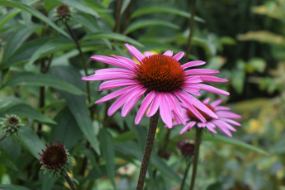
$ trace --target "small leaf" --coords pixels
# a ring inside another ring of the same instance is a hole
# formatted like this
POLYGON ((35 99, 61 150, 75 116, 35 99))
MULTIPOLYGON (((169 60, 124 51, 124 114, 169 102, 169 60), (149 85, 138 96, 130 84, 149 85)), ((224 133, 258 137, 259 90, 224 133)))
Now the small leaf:
POLYGON ((1 155, 0 159, 0 163, 7 167, 8 167, 16 171, 18 171, 18 169, 14 162, 10 159, 7 157, 3 155, 1 155))
POLYGON ((102 154, 103 157, 106 162, 106 169, 113 186, 116 190, 116 185, 114 180, 115 176, 115 165, 114 161, 115 157, 114 145, 114 141, 112 136, 110 134, 106 129, 102 128, 100 131, 99 136, 100 143, 102 154))
MULTIPOLYGON (((131 17, 132 19, 145 14, 154 13, 158 13, 160 12, 165 13, 178 15, 183 17, 190 18, 191 15, 187 12, 183 11, 182 10, 171 7, 165 7, 160 5, 158 6, 149 6, 143 7, 139 9, 138 9, 132 13, 131 17)), ((202 18, 195 16, 194 15, 194 20, 201 22, 205 22, 202 18)))
POLYGON ((122 7, 120 13, 121 14, 123 14, 126 9, 129 5, 131 1, 132 0, 123 0, 122 7))
POLYGON ((37 154, 42 152, 42 149, 45 149, 45 147, 43 143, 34 132, 33 130, 25 126, 20 128, 22 129, 21 130, 18 135, 13 135, 13 139, 14 138, 19 141, 21 145, 25 147, 33 156, 39 160, 40 158, 39 154, 37 154))
POLYGON ((166 21, 158 20, 153 20, 155 19, 150 20, 146 19, 148 20, 139 20, 131 23, 125 31, 124 34, 127 34, 136 30, 142 28, 150 26, 163 26, 175 29, 179 29, 179 26, 176 25, 166 21))
POLYGON ((68 37, 69 39, 69 35, 63 30, 56 25, 50 20, 40 12, 27 5, 23 4, 19 2, 15 2, 11 1, 1 0, 0 3, 0 5, 5 6, 13 7, 18 8, 25 11, 30 13, 34 16, 38 18, 46 23, 59 32, 64 35, 68 37))
POLYGON ((5 184, 0 184, 0 188, 3 188, 3 190, 31 190, 25 187, 15 185, 5 184))
POLYGON ((126 42, 132 44, 136 46, 143 47, 143 45, 135 40, 132 39, 124 35, 118 34, 119 33, 107 32, 99 32, 95 33, 89 34, 83 37, 82 41, 88 40, 103 39, 110 39, 126 42))
POLYGON ((19 74, 18 74, 9 79, 2 87, 3 88, 7 86, 19 85, 24 86, 47 86, 58 89, 63 90, 74 94, 81 95, 85 93, 78 88, 71 84, 54 77, 51 76, 47 74, 39 74, 28 72, 24 72, 19 74))
POLYGON ((82 0, 77 1, 79 0, 58 0, 61 1, 63 3, 68 5, 76 9, 85 13, 86 13, 90 14, 96 17, 97 18, 101 17, 99 15, 99 14, 92 9, 87 6, 80 1, 82 0))

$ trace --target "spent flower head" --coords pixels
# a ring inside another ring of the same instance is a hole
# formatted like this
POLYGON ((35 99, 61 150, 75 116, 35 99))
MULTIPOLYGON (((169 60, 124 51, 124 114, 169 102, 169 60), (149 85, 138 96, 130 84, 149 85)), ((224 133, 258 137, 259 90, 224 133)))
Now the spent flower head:
MULTIPOLYGON (((89 81, 96 81, 109 80, 102 83, 99 87, 99 91, 123 87, 123 88, 109 94, 94 103, 96 104, 105 102, 115 98, 119 97, 111 106, 108 111, 108 115, 111 116, 122 107, 122 118, 126 116, 144 94, 145 96, 139 109, 135 119, 135 124, 139 124, 145 113, 147 117, 152 117, 159 109, 161 118, 168 128, 172 128, 171 110, 173 110, 176 117, 178 117, 183 124, 186 124, 182 116, 180 101, 184 104, 190 107, 197 106, 208 116, 215 118, 219 118, 216 114, 192 95, 200 95, 200 90, 208 91, 219 94, 228 95, 230 93, 205 84, 200 84, 203 82, 227 82, 227 79, 222 79, 212 76, 220 72, 208 69, 188 69, 192 67, 204 65, 205 61, 193 61, 180 65, 179 61, 185 53, 181 52, 173 56, 173 51, 169 50, 162 55, 154 55, 150 52, 144 52, 144 55, 131 45, 125 44, 126 47, 135 59, 139 61, 139 64, 129 58, 113 55, 110 57, 99 55, 92 56, 91 59, 121 68, 110 68, 98 70, 91 76, 83 77, 82 80, 89 81)), ((194 112, 201 122, 206 123, 206 119, 201 114, 194 112)))
POLYGON ((7 135, 8 136, 18 132, 21 126, 23 126, 22 122, 21 124, 21 120, 17 115, 13 115, 14 114, 10 115, 6 115, 6 117, 1 119, 0 124, 0 125, 3 129, 4 131, 7 135))
POLYGON ((183 140, 185 141, 180 141, 177 145, 178 148, 183 156, 188 157, 193 156, 194 154, 195 144, 188 141, 189 140, 183 140))
POLYGON ((41 169, 45 169, 45 174, 47 171, 50 172, 50 176, 57 177, 63 176, 61 177, 63 177, 67 174, 65 173, 70 171, 73 164, 72 159, 70 155, 63 145, 58 142, 54 142, 54 144, 50 143, 50 146, 46 144, 46 150, 42 150, 42 154, 38 153, 41 157, 40 160, 42 165, 41 169))

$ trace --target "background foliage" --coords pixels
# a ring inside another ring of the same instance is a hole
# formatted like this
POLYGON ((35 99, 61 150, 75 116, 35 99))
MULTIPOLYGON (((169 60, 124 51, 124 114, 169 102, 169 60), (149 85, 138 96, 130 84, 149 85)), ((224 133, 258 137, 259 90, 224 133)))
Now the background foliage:
MULTIPOLYGON (((90 97, 86 90, 86 83, 80 80, 82 76, 93 74, 95 70, 105 68, 104 64, 88 59, 92 55, 108 55, 113 54, 131 57, 127 52, 124 43, 128 43, 143 51, 153 51, 160 54, 169 49, 175 52, 186 51, 187 39, 189 34, 190 0, 145 0, 141 1, 123 0, 114 1, 110 0, 22 0, 16 1, 0 0, 0 68, 1 72, 0 115, 15 114, 21 117, 25 124, 18 136, 9 137, 0 142, 0 188, 23 190, 31 189, 54 190, 65 189, 69 186, 60 179, 52 179, 40 171, 39 153, 45 144, 57 140, 69 150, 75 161, 72 176, 77 182, 78 189, 92 189, 105 190, 109 189, 126 190, 135 188, 143 152, 148 121, 145 117, 139 126, 134 125, 135 110, 125 118, 121 118, 119 111, 110 118, 105 115, 110 103, 94 105, 95 101, 104 96, 107 92, 97 92, 99 82, 90 82, 90 97), (61 4, 69 5, 71 18, 68 24, 74 36, 70 32, 64 22, 55 22, 56 7, 61 4), (78 40, 82 55, 78 50, 74 38, 78 40), (86 73, 83 65, 87 65, 86 73)), ((205 135, 203 140, 198 173, 197 189, 210 190, 242 190, 285 189, 284 172, 284 146, 285 56, 284 52, 285 40, 284 36, 285 0, 249 0, 245 1, 233 0, 197 0, 195 22, 195 28, 190 59, 207 61, 205 68, 221 70, 220 77, 228 78, 230 82, 214 85, 232 93, 229 97, 222 96, 229 106, 243 116, 242 127, 237 130, 232 139, 219 135, 205 135)), ((179 141, 187 139, 193 140, 193 134, 178 136, 181 126, 174 127, 169 137, 166 141, 167 131, 160 120, 146 186, 149 190, 179 189, 186 162, 176 146, 179 141), (170 154, 169 160, 164 158, 165 152, 170 154)), ((208 96, 215 98, 213 94, 203 92, 202 99, 208 96)), ((189 184, 189 179, 186 183, 186 189, 189 184)))

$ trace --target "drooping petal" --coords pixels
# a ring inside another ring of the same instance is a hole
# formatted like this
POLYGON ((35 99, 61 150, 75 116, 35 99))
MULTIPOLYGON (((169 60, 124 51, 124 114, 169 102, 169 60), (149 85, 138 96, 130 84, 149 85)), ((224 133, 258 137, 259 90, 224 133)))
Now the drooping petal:
POLYGON ((219 99, 217 100, 216 100, 213 102, 211 104, 212 107, 215 107, 222 103, 222 101, 223 100, 219 99))
POLYGON ((196 124, 196 121, 192 121, 188 123, 180 132, 180 134, 182 134, 187 131, 191 128, 196 124))
POLYGON ((232 131, 236 131, 236 129, 227 123, 221 120, 213 120, 215 121, 211 121, 217 125, 215 126, 220 126, 224 128, 226 128, 232 131))
POLYGON ((226 111, 231 110, 231 108, 223 106, 216 106, 215 109, 215 111, 226 111))
POLYGON ((93 81, 104 80, 121 79, 134 79, 134 76, 128 75, 124 73, 115 72, 117 73, 107 74, 97 74, 81 78, 83 79, 81 80, 88 81, 93 81))
POLYGON ((233 120, 225 118, 219 118, 222 120, 226 122, 237 126, 241 126, 241 124, 233 120))
POLYGON ((111 93, 96 101, 95 104, 97 104, 102 103, 117 97, 125 93, 130 90, 131 90, 136 86, 131 86, 123 88, 111 93))
POLYGON ((108 68, 106 69, 100 69, 95 71, 95 74, 108 74, 120 72, 126 74, 131 75, 135 75, 135 73, 133 71, 124 69, 114 68, 108 68))
POLYGON ((147 117, 150 117, 154 115, 158 109, 161 101, 161 95, 158 91, 155 95, 155 96, 149 108, 149 110, 147 114, 147 117))
POLYGON ((242 117, 240 115, 230 112, 224 111, 221 111, 217 112, 217 114, 218 116, 228 118, 239 119, 242 117))
POLYGON ((198 96, 202 95, 200 93, 200 89, 188 87, 181 87, 182 89, 190 93, 191 94, 198 96))
POLYGON ((126 117, 126 116, 129 112, 134 106, 145 92, 147 90, 146 88, 142 88, 142 89, 137 90, 137 92, 132 94, 134 95, 131 97, 130 98, 126 103, 122 109, 121 117, 122 115, 122 117, 126 117))
POLYGON ((126 103, 130 97, 134 96, 135 94, 136 96, 137 91, 141 89, 142 88, 144 87, 141 86, 136 86, 132 89, 131 93, 130 91, 128 91, 129 93, 126 93, 121 96, 112 104, 108 110, 108 116, 111 116, 112 115, 126 103))
POLYGON ((198 60, 194 61, 188 62, 183 65, 182 66, 182 67, 184 70, 190 67, 198 66, 203 65, 206 63, 206 62, 198 60))
POLYGON ((151 91, 144 99, 142 102, 142 103, 139 109, 135 119, 135 123, 137 126, 140 122, 147 109, 155 96, 155 91, 151 91))
POLYGON ((160 111, 160 114, 163 121, 167 126, 168 128, 172 128, 172 123, 171 112, 168 100, 164 93, 161 93, 160 111))
MULTIPOLYGON (((230 131, 226 128, 218 125, 216 124, 217 127, 223 132, 230 137, 232 137, 232 135, 230 131)), ((213 120, 212 122, 214 122, 213 120)))
POLYGON ((143 61, 141 60, 145 58, 144 57, 141 52, 134 47, 128 44, 125 44, 126 47, 133 57, 136 58, 139 62, 143 61))
POLYGON ((110 57, 99 55, 94 55, 96 56, 91 56, 91 60, 92 58, 93 60, 101 62, 112 65, 125 68, 130 70, 134 70, 134 66, 124 61, 110 57))
POLYGON ((198 83, 203 82, 199 76, 195 76, 193 77, 185 77, 185 79, 184 83, 198 83))
POLYGON ((215 82, 219 83, 228 82, 228 79, 224 78, 220 78, 213 76, 201 76, 199 75, 202 81, 205 82, 215 82))
POLYGON ((99 87, 98 91, 106 90, 120 87, 132 85, 139 85, 139 83, 138 82, 134 80, 122 79, 123 80, 118 80, 106 81, 102 83, 99 87))
POLYGON ((208 104, 210 102, 210 98, 206 98, 203 102, 203 103, 208 104))
POLYGON ((169 50, 167 51, 162 55, 171 56, 173 55, 173 51, 169 50))
POLYGON ((212 75, 219 74, 220 72, 215 70, 207 69, 192 69, 190 70, 186 70, 185 73, 187 75, 212 75))
POLYGON ((145 52, 144 53, 145 57, 152 56, 154 54, 152 53, 147 51, 145 52))
POLYGON ((203 84, 195 84, 202 90, 206 90, 204 91, 212 92, 218 94, 227 95, 227 97, 230 93, 220 89, 213 87, 209 85, 203 84))
POLYGON ((215 127, 216 126, 211 123, 206 123, 206 125, 207 129, 213 133, 217 134, 215 133, 217 133, 214 129, 215 127))
POLYGON ((186 123, 182 115, 181 108, 177 99, 178 98, 173 97, 175 96, 169 93, 166 95, 172 108, 174 112, 174 115, 178 117, 178 118, 174 118, 177 120, 179 118, 179 119, 181 122, 182 123, 185 125, 186 123))
POLYGON ((133 60, 126 57, 119 56, 115 55, 110 55, 110 56, 115 58, 119 60, 121 60, 128 63, 134 67, 134 68, 137 67, 138 64, 133 60))
POLYGON ((184 56, 184 52, 179 52, 179 53, 173 56, 173 58, 177 60, 178 61, 184 56))

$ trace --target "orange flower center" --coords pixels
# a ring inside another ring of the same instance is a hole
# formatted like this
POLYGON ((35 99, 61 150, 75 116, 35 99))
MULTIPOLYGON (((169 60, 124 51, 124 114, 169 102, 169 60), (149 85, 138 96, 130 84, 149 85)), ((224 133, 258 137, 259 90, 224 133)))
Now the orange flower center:
POLYGON ((184 82, 185 75, 184 71, 181 67, 180 63, 172 57, 164 55, 154 55, 149 57, 145 57, 141 62, 142 62, 138 67, 136 70, 136 79, 149 90, 154 90, 160 92, 171 92, 175 90, 180 89, 181 86, 184 82))
MULTIPOLYGON (((200 121, 188 108, 187 110, 187 114, 190 119, 194 121, 200 121)), ((213 118, 209 116, 200 110, 196 107, 195 107, 200 114, 208 121, 211 121, 213 118)), ((215 110, 211 105, 207 104, 204 103, 204 105, 208 107, 209 109, 215 113, 216 113, 215 110)))

